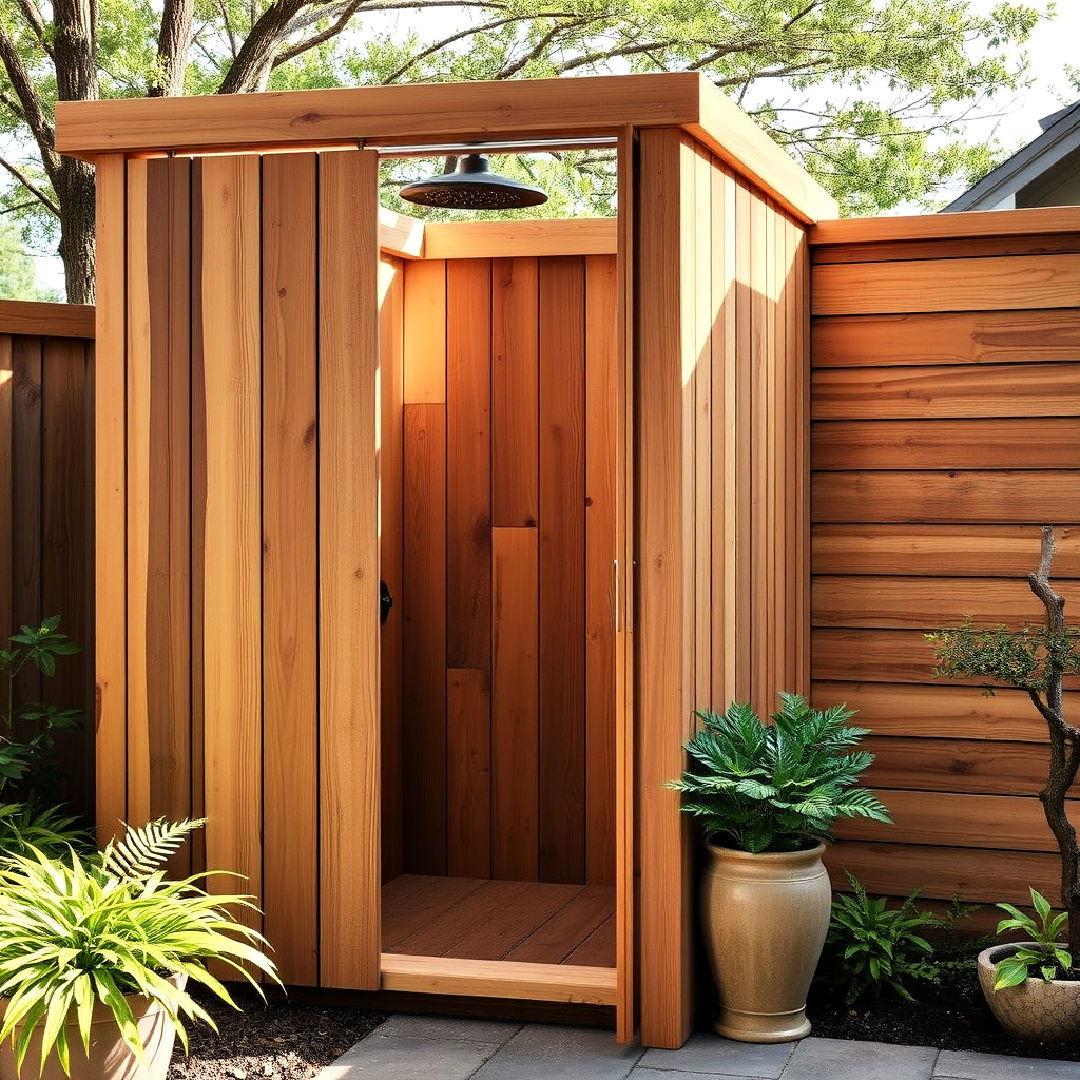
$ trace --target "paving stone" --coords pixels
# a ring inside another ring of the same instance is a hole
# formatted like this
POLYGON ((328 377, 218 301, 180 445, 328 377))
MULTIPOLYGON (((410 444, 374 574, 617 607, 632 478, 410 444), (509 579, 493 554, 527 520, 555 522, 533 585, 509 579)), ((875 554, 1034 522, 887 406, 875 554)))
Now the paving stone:
POLYGON ((587 1029, 531 1024, 526 1026, 495 1054, 476 1074, 476 1080, 624 1080, 642 1055, 639 1047, 617 1045, 610 1029, 587 1029))
POLYGON ((462 1040, 478 1043, 504 1044, 521 1029, 522 1024, 508 1021, 497 1021, 458 1019, 433 1016, 392 1015, 372 1033, 384 1037, 392 1035, 424 1039, 449 1040, 462 1040))
MULTIPOLYGON (((708 1074, 693 1072, 687 1072, 679 1070, 658 1070, 638 1066, 630 1074, 629 1080, 715 1080, 717 1074, 708 1074)), ((724 1075, 721 1080, 759 1080, 754 1077, 743 1077, 724 1075)))
POLYGON ((873 1042, 857 1042, 818 1038, 809 1038, 797 1046, 783 1075, 784 1080, 930 1080, 938 1049, 930 1047, 900 1046, 873 1042))
POLYGON ((438 1040, 391 1035, 381 1036, 375 1031, 332 1065, 320 1071, 315 1080, 468 1080, 498 1048, 495 1044, 452 1039, 438 1040))
POLYGON ((675 1050, 648 1049, 640 1064, 645 1068, 656 1070, 670 1070, 714 1076, 763 1078, 761 1080, 778 1080, 793 1050, 791 1043, 773 1044, 753 1044, 724 1039, 715 1035, 700 1033, 692 1036, 682 1048, 675 1050))
POLYGON ((1080 1076, 1080 1063, 1056 1060, 1019 1058, 1005 1055, 989 1055, 970 1052, 943 1051, 939 1055, 932 1077, 953 1080, 1077 1080, 1080 1076))

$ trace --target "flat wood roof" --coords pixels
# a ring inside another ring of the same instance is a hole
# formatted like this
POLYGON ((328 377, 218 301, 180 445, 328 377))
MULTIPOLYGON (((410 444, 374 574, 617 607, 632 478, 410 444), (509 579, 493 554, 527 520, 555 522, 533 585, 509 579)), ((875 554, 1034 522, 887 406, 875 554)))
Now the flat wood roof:
POLYGON ((363 145, 384 149, 434 142, 572 138, 617 135, 628 127, 682 127, 799 219, 808 222, 836 215, 836 202, 760 128, 699 72, 666 73, 553 79, 419 84, 248 94, 56 103, 56 147, 61 153, 86 158, 112 153, 126 154, 244 152, 363 145))

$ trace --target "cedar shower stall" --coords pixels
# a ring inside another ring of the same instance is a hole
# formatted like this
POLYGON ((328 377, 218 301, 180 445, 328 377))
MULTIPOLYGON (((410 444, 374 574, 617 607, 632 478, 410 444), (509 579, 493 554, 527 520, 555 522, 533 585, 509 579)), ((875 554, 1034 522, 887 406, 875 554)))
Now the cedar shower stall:
POLYGON ((694 711, 745 697, 767 710, 778 688, 808 689, 808 222, 836 215, 832 200, 702 76, 677 74, 529 82, 455 84, 58 105, 58 148, 96 161, 98 176, 98 292, 95 384, 97 803, 101 833, 161 815, 207 817, 204 838, 178 868, 224 868, 245 873, 286 983, 573 1003, 611 1008, 620 1037, 674 1047, 690 1032, 693 1004, 692 837, 663 781, 679 773, 694 711), (618 218, 426 223, 379 208, 379 157, 476 143, 523 153, 589 144, 618 154, 618 218), (389 620, 379 629, 379 578, 395 597, 389 620))

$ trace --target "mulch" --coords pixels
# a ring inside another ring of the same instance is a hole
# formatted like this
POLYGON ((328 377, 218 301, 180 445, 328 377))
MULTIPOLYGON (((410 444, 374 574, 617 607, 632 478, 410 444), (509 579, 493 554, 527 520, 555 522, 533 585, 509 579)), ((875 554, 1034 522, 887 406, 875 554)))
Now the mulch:
POLYGON ((218 1033, 202 1025, 190 1027, 190 1056, 185 1058, 182 1047, 177 1043, 167 1080, 308 1080, 321 1068, 331 1063, 386 1019, 383 1015, 355 1007, 294 1003, 282 998, 264 1004, 256 994, 237 990, 235 996, 243 1011, 237 1012, 215 1000, 199 999, 218 1023, 218 1033))

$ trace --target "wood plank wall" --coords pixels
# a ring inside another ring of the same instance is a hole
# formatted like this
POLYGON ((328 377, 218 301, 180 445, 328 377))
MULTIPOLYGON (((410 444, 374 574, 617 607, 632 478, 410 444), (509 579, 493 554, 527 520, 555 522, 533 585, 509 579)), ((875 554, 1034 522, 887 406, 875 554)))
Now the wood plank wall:
MULTIPOLYGON (((127 407, 97 427, 99 640, 112 634, 98 666, 99 733, 98 818, 106 834, 121 820, 206 815, 205 838, 177 858, 177 870, 206 866, 240 872, 266 912, 247 916, 266 932, 287 983, 365 988, 378 987, 378 731, 376 491, 376 155, 349 153, 132 160, 106 172, 99 190, 99 237, 110 254, 99 297, 99 383, 127 407), (126 649, 111 629, 126 617, 126 649), (103 513, 115 496, 119 513, 103 513)), ((236 881, 216 877, 210 887, 234 891, 236 881)))
POLYGON ((616 279, 614 255, 384 261, 383 349, 393 353, 394 389, 383 397, 384 445, 391 441, 404 486, 385 468, 382 507, 384 573, 396 604, 384 632, 384 878, 406 872, 517 880, 611 885, 614 880, 614 638, 612 562, 615 556, 616 279))
POLYGON ((92 820, 94 804, 93 609, 90 584, 92 567, 92 388, 93 334, 59 330, 57 323, 70 317, 64 305, 0 302, 0 637, 5 640, 21 624, 37 625, 45 616, 61 615, 61 629, 83 647, 81 654, 61 659, 55 678, 44 679, 35 671, 23 671, 17 689, 17 705, 39 700, 84 710, 84 728, 81 732, 59 736, 53 761, 57 770, 58 796, 76 812, 92 820), (24 332, 36 327, 38 333, 7 331, 17 324, 24 332))
POLYGON ((693 997, 693 841, 676 794, 662 785, 684 767, 681 743, 693 731, 695 709, 723 709, 732 699, 749 700, 763 713, 774 708, 778 689, 808 690, 808 523, 806 513, 808 362, 808 253, 803 228, 677 129, 640 132, 635 285, 638 466, 638 780, 640 795, 640 963, 642 1039, 647 1046, 678 1046, 692 1029, 693 997))
POLYGON ((1041 615, 1023 577, 1038 561, 1040 524, 1060 525, 1061 551, 1055 571, 1073 621, 1080 617, 1080 297, 1076 287, 1080 234, 815 246, 813 274, 813 695, 820 705, 846 699, 873 733, 867 744, 878 756, 870 777, 893 812, 895 825, 850 824, 828 858, 838 884, 845 866, 874 890, 899 894, 919 886, 927 898, 1026 901, 1028 884, 1057 896, 1058 860, 1036 796, 1046 771, 1045 726, 1023 693, 1005 690, 989 698, 970 686, 931 680, 932 651, 922 634, 972 616, 978 624, 1017 624, 1041 615))

